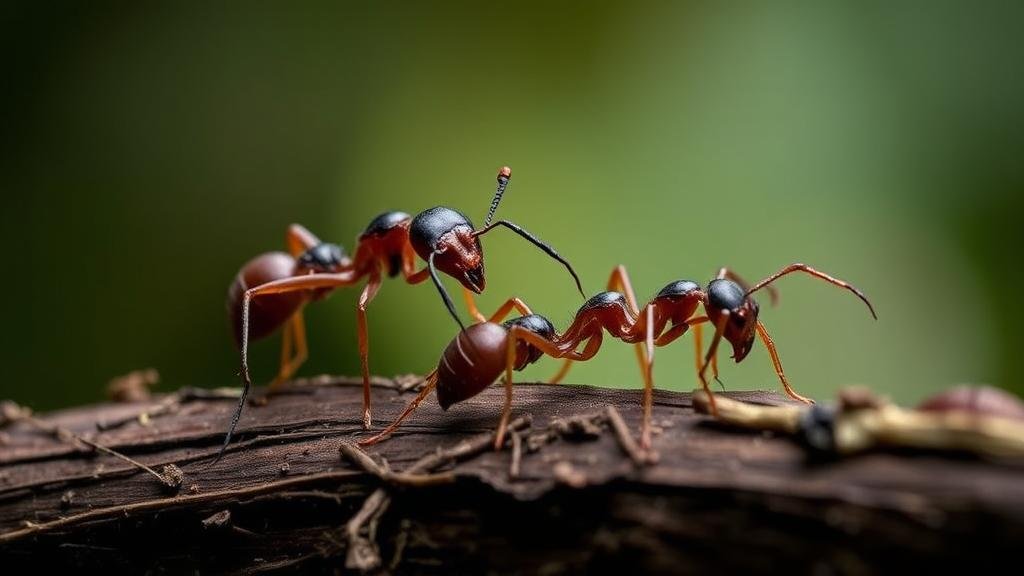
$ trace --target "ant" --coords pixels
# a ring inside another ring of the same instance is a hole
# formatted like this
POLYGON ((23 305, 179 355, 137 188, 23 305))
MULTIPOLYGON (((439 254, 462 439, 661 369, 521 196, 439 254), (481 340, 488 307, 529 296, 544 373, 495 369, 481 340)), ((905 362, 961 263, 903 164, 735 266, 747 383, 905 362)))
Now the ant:
POLYGON ((480 294, 485 288, 483 252, 479 237, 500 226, 511 230, 563 265, 574 279, 577 289, 583 294, 580 280, 570 264, 550 246, 516 224, 506 220, 492 221, 512 174, 508 166, 500 169, 497 176, 497 188, 483 227, 477 230, 467 216, 455 209, 439 206, 424 211, 413 217, 403 212, 386 212, 374 218, 358 238, 354 258, 349 258, 341 246, 322 242, 302 226, 295 224, 289 228, 287 238, 290 254, 272 252, 258 256, 243 266, 229 289, 228 308, 241 354, 241 370, 244 386, 221 451, 227 447, 240 417, 251 383, 248 366, 248 341, 265 337, 284 325, 280 368, 270 387, 271 392, 291 376, 307 357, 302 309, 306 303, 324 298, 335 289, 355 284, 364 278, 368 278, 357 303, 358 340, 363 384, 363 428, 370 429, 371 421, 366 309, 380 288, 383 274, 393 277, 400 275, 409 284, 418 284, 430 277, 448 311, 462 330, 466 329, 438 275, 438 270, 456 279, 462 284, 465 301, 471 315, 480 322, 486 320, 474 304, 473 293, 480 294), (423 269, 416 271, 416 256, 427 262, 423 269))
POLYGON ((867 305, 873 317, 877 318, 871 303, 862 292, 850 284, 803 264, 791 264, 751 287, 729 269, 723 267, 703 291, 698 283, 686 280, 674 281, 665 286, 640 310, 624 266, 614 268, 608 283, 608 290, 591 297, 577 312, 571 325, 560 336, 546 318, 531 313, 525 305, 515 307, 525 315, 500 325, 496 323, 511 310, 512 304, 507 304, 487 322, 475 325, 462 332, 448 345, 436 370, 429 375, 421 393, 389 427, 361 444, 374 444, 390 434, 436 386, 439 403, 443 409, 480 392, 504 373, 506 396, 495 445, 500 448, 511 412, 512 370, 521 370, 544 355, 567 360, 551 382, 556 382, 566 375, 572 361, 588 361, 599 352, 604 332, 627 343, 635 344, 644 384, 641 445, 645 450, 651 447, 650 423, 653 398, 653 368, 654 348, 668 345, 694 327, 697 350, 697 371, 703 388, 711 400, 712 414, 715 410, 714 398, 704 374, 713 363, 719 344, 723 338, 733 345, 733 359, 738 363, 750 353, 756 333, 767 348, 777 375, 788 395, 804 403, 813 402, 795 392, 787 380, 774 343, 758 316, 760 308, 751 295, 760 289, 768 289, 774 302, 778 297, 770 285, 782 276, 799 271, 851 291, 867 305), (702 358, 699 331, 703 323, 711 323, 716 330, 707 353, 702 358), (707 315, 695 316, 702 304, 707 315))

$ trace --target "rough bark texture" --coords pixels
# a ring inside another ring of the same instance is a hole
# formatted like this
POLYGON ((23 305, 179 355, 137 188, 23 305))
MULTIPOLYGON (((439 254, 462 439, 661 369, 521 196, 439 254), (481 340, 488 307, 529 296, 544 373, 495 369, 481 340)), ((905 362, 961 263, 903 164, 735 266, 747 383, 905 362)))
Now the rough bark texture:
MULTIPOLYGON (((601 415, 608 404, 616 405, 633 432, 639 420, 638 391, 569 386, 518 385, 513 414, 532 416, 532 424, 518 435, 522 454, 517 477, 510 477, 511 450, 487 450, 448 467, 453 481, 429 486, 397 486, 338 456, 340 443, 364 435, 359 426, 361 390, 349 380, 322 378, 245 410, 236 440, 222 460, 211 465, 234 403, 230 400, 192 400, 144 425, 134 421, 98 433, 97 423, 115 424, 158 402, 86 406, 43 418, 157 468, 175 463, 185 475, 178 493, 119 460, 16 422, 0 435, 0 558, 4 574, 63 568, 139 573, 308 571, 333 573, 354 565, 348 522, 360 511, 367 518, 359 534, 384 571, 399 573, 540 573, 640 571, 682 573, 709 571, 859 573, 983 568, 1002 560, 1012 567, 1024 538, 1024 465, 924 454, 880 453, 837 462, 810 462, 790 439, 725 429, 692 412, 689 394, 657 392, 655 409, 657 465, 639 468, 626 456, 602 415, 579 427, 565 424, 573 415, 601 415), (384 508, 363 507, 372 494, 384 508)), ((504 392, 498 387, 443 413, 431 397, 393 438, 368 450, 398 473, 427 455, 493 429, 504 392)), ((389 422, 413 397, 388 380, 379 380, 373 394, 376 426, 389 422)), ((769 403, 784 402, 772 392, 730 393, 734 398, 769 403)))

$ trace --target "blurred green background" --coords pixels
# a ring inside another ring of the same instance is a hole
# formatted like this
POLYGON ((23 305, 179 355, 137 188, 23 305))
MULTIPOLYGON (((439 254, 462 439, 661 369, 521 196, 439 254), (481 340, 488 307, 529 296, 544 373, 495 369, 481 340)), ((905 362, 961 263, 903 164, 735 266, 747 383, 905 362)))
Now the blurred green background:
MULTIPOLYGON (((841 385, 864 383, 906 402, 959 382, 995 383, 1022 393, 1020 269, 1024 85, 1020 2, 783 2, 461 5, 386 2, 150 5, 89 3, 67 5, 4 3, 3 26, 2 157, 5 325, 0 393, 42 410, 97 399, 109 378, 141 367, 156 367, 167 390, 181 385, 235 385, 238 362, 223 312, 226 289, 240 265, 258 252, 284 248, 285 227, 294 220, 349 248, 371 217, 384 210, 419 211, 439 203, 461 208, 479 223, 488 209, 496 167, 511 164, 515 175, 499 214, 532 230, 572 260, 590 293, 600 290, 613 264, 626 263, 642 299, 678 277, 706 281, 726 263, 754 281, 793 261, 805 261, 857 284, 873 299, 881 318, 875 323, 855 297, 803 276, 780 280, 781 307, 762 310, 795 388, 813 396, 829 396, 841 385)), ((428 371, 455 330, 432 288, 390 281, 370 309, 372 369, 381 374, 428 371)), ((581 302, 561 268, 508 232, 486 236, 488 291, 480 300, 485 310, 516 294, 564 328, 581 302)), ((351 288, 307 309, 312 357, 300 374, 358 373, 354 311, 358 290, 351 288)), ((636 387, 639 381, 630 347, 608 340, 598 358, 574 369, 568 381, 636 387)), ((695 386, 690 336, 657 354, 656 381, 660 387, 689 390, 695 386)), ((776 378, 760 345, 741 366, 723 361, 723 381, 732 389, 775 388, 776 378)), ((276 336, 253 347, 256 380, 269 381, 277 364, 276 336)), ((523 377, 545 379, 558 365, 546 358, 523 377)))

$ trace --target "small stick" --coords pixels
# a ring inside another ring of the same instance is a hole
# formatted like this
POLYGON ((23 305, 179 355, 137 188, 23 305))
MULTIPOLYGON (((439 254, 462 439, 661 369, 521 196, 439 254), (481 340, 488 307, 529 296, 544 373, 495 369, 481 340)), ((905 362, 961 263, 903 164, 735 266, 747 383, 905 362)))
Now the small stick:
MULTIPOLYGON (((488 432, 470 438, 447 450, 437 450, 419 459, 407 469, 406 473, 431 471, 453 461, 460 461, 480 454, 492 448, 496 433, 488 432)), ((529 426, 533 419, 527 414, 510 422, 507 431, 519 431, 529 426)))
POLYGON ((346 532, 349 545, 345 563, 345 568, 367 572, 378 568, 382 563, 378 549, 371 535, 362 536, 362 527, 367 526, 369 532, 373 531, 369 526, 386 511, 390 503, 390 499, 384 489, 376 489, 367 499, 362 507, 349 521, 346 525, 346 532))
POLYGON ((180 478, 173 474, 163 475, 146 465, 128 456, 92 440, 87 439, 65 428, 45 422, 32 415, 30 409, 11 403, 4 406, 4 418, 11 422, 22 421, 29 424, 38 430, 51 435, 58 440, 64 442, 77 442, 88 446, 94 450, 116 457, 151 475, 161 482, 165 487, 176 490, 182 483, 180 478))
MULTIPOLYGON (((493 447, 496 432, 488 432, 471 438, 447 450, 437 449, 419 459, 402 473, 392 473, 386 470, 355 444, 344 442, 339 447, 340 453, 365 470, 384 478, 400 478, 404 479, 430 477, 424 474, 444 465, 448 462, 462 460, 489 450, 493 447)), ((378 568, 383 564, 377 547, 370 536, 362 536, 362 530, 365 525, 371 534, 376 522, 386 510, 391 501, 384 488, 377 488, 367 499, 359 511, 346 523, 346 531, 348 542, 348 551, 346 559, 346 568, 368 572, 378 568)), ((530 425, 531 419, 528 415, 510 422, 508 430, 516 432, 530 425)), ((455 476, 448 473, 452 480, 455 476)))
POLYGON ((509 471, 509 475, 511 479, 518 479, 520 476, 522 452, 522 438, 518 431, 511 431, 512 447, 512 453, 509 471))
POLYGON ((339 447, 340 454, 367 472, 387 482, 398 485, 418 487, 452 483, 455 479, 454 475, 449 473, 435 474, 421 474, 399 473, 392 472, 379 464, 355 443, 342 442, 339 447))
POLYGON ((623 420, 619 412, 614 406, 609 404, 606 408, 608 419, 617 438, 619 444, 622 449, 631 459, 637 466, 646 466, 657 462, 658 458, 656 453, 641 450, 630 434, 627 426, 623 420))
MULTIPOLYGON (((739 427, 778 432, 789 434, 794 434, 800 429, 800 417, 804 410, 802 406, 789 405, 773 406, 756 405, 731 399, 718 394, 714 400, 714 405, 717 409, 716 417, 719 421, 739 427)), ((712 402, 705 390, 693 390, 692 397, 693 406, 696 412, 704 414, 712 414, 712 402)))

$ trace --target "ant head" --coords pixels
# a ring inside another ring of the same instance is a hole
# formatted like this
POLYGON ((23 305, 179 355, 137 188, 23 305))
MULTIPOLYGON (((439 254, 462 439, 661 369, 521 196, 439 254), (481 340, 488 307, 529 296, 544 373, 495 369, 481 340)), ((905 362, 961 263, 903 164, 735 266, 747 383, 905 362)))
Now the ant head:
POLYGON ((307 271, 318 272, 332 272, 337 270, 350 262, 348 257, 343 248, 337 244, 325 243, 321 243, 303 252, 297 259, 297 263, 300 268, 307 271))
MULTIPOLYGON (((555 336, 555 330, 553 325, 546 317, 535 314, 510 319, 502 324, 506 328, 519 327, 539 335, 550 340, 555 336)), ((520 370, 540 359, 543 355, 543 351, 528 343, 519 341, 515 369, 520 370)))
POLYGON ((458 280, 462 285, 476 293, 481 293, 485 287, 485 282, 482 247, 479 240, 473 235, 474 226, 468 217, 456 210, 442 206, 438 206, 420 213, 412 221, 409 231, 409 239, 416 253, 425 260, 433 259, 434 266, 444 273, 458 280))
POLYGON ((747 295, 745 290, 736 282, 726 279, 711 280, 707 288, 707 309, 709 317, 713 322, 717 322, 724 310, 729 313, 729 318, 723 337, 732 344, 734 353, 733 357, 737 363, 743 360, 752 348, 756 332, 756 327, 758 319, 759 307, 756 301, 747 295))

